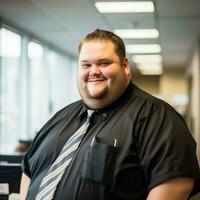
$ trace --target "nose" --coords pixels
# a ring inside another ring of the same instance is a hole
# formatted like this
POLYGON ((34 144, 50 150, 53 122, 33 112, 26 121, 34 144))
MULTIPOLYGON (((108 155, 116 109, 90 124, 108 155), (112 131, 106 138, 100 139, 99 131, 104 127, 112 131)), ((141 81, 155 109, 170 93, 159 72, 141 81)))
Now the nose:
POLYGON ((99 74, 101 73, 99 67, 97 65, 93 64, 90 68, 90 74, 89 72, 90 75, 99 74))

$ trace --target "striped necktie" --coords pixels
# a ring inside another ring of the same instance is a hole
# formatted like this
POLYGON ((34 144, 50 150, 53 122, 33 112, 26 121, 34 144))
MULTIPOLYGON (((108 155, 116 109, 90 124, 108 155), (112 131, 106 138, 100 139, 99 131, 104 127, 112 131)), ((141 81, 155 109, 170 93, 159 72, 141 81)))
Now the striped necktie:
POLYGON ((88 113, 86 121, 69 139, 65 144, 62 149, 59 155, 47 172, 47 173, 44 177, 40 185, 36 198, 36 200, 52 200, 54 196, 57 186, 59 183, 66 169, 73 157, 80 144, 80 143, 84 136, 90 124, 90 119, 92 115, 95 112, 92 110, 88 110, 87 113, 88 113))

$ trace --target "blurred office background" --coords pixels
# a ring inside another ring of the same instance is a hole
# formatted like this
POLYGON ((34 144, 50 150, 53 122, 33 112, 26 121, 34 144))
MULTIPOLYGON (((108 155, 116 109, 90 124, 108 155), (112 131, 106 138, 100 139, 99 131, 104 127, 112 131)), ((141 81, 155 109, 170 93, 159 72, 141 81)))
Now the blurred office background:
POLYGON ((200 161, 200 34, 200 0, 176 0, 132 1, 134 10, 131 10, 132 5, 128 5, 128 10, 122 5, 108 5, 104 8, 101 1, 89 0, 14 0, 0 0, 0 154, 13 154, 20 140, 31 141, 37 132, 54 113, 66 105, 80 98, 76 86, 77 54, 77 47, 82 38, 88 33, 98 28, 114 31, 123 38, 126 44, 127 52, 133 71, 133 81, 146 91, 168 102, 185 118, 193 136, 198 144, 197 153, 200 161), (144 5, 138 5, 138 3, 147 3, 144 5), (119 10, 108 10, 115 8, 119 10))

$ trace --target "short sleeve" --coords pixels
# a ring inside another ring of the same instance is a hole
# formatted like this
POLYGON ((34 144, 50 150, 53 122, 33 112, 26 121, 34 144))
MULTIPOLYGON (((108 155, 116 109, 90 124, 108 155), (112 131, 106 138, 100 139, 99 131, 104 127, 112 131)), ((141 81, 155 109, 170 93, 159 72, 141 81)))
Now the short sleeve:
POLYGON ((37 133, 37 134, 33 140, 27 152, 26 152, 22 161, 22 166, 21 164, 22 172, 25 173, 30 179, 31 177, 31 172, 30 168, 29 161, 30 160, 32 155, 34 152, 34 145, 35 147, 38 142, 38 139, 40 135, 41 134, 43 129, 45 126, 37 133))
POLYGON ((140 121, 138 128, 139 148, 139 154, 141 162, 145 170, 145 174, 147 182, 149 187, 149 191, 154 187, 170 179, 178 177, 186 177, 198 180, 200 179, 200 175, 198 163, 196 155, 196 144, 187 127, 184 121, 180 115, 172 108, 164 105, 156 105, 149 110, 143 117, 140 121))
POLYGON ((22 172, 28 176, 30 179, 31 177, 31 175, 30 168, 28 160, 30 160, 28 158, 29 152, 27 152, 24 157, 24 158, 22 162, 22 167, 21 165, 22 169, 22 172))
POLYGON ((48 128, 54 124, 60 119, 60 114, 62 117, 62 113, 64 109, 63 109, 59 111, 58 111, 51 119, 47 121, 44 125, 39 131, 34 138, 28 150, 25 154, 24 158, 22 162, 21 169, 22 167, 22 172, 26 174, 30 179, 31 177, 31 168, 29 160, 30 160, 33 155, 34 157, 34 153, 36 150, 40 145, 45 136, 45 134, 48 134, 48 128))

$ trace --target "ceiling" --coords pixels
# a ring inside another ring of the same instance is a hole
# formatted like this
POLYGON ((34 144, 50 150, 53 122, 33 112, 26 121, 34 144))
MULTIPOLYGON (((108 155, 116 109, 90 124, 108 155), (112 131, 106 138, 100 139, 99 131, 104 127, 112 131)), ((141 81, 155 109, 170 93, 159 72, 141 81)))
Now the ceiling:
POLYGON ((157 28, 160 33, 160 37, 158 39, 132 40, 125 40, 126 43, 150 43, 157 43, 161 45, 162 49, 161 56, 162 54, 164 68, 183 68, 187 66, 194 47, 197 42, 200 35, 200 0, 154 0, 156 11, 152 14, 102 14, 97 11, 94 5, 95 0, 13 0, 0 0, 0 17, 5 21, 26 32, 30 35, 40 39, 74 56, 77 56, 77 47, 80 41, 87 33, 92 31, 97 28, 101 28, 113 31, 114 29, 125 28, 157 28))

